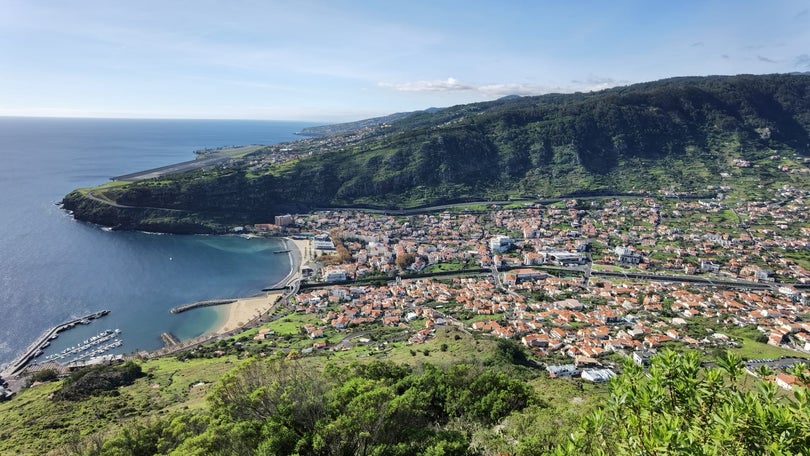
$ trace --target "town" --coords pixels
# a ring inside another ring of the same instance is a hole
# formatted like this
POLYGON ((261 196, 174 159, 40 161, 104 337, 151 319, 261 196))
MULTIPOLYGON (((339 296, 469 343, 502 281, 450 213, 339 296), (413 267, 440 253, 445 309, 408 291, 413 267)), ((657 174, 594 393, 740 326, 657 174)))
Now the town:
MULTIPOLYGON (((748 338, 803 357, 810 352, 810 254, 807 202, 810 191, 784 187, 766 201, 732 203, 718 199, 696 199, 661 196, 573 199, 553 204, 474 205, 415 215, 396 215, 344 210, 276 217, 276 224, 251 226, 251 230, 311 238, 305 254, 308 283, 293 299, 295 312, 319 316, 322 326, 309 324, 302 330, 312 339, 324 338, 324 332, 348 330, 374 324, 409 329, 408 343, 418 344, 430 339, 438 327, 453 326, 468 331, 517 340, 546 364, 550 376, 576 376, 600 382, 614 375, 618 357, 631 357, 643 365, 660 347, 683 347, 711 354, 746 343, 728 332, 747 331, 748 338)), ((797 376, 779 372, 774 378, 786 387, 802 382, 797 376)), ((763 363, 752 355, 749 368, 763 363)), ((324 341, 314 343, 313 349, 327 348, 324 341)), ((769 360, 775 368, 788 365, 769 360)))

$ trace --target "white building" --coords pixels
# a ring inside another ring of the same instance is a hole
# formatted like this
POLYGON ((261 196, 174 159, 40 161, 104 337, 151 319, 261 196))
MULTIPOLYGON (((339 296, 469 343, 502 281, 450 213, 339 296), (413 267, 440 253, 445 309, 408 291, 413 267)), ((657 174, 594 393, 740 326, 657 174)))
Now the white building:
POLYGON ((607 382, 611 378, 616 376, 615 372, 609 369, 587 369, 582 371, 581 378, 592 382, 607 382))
POLYGON ((566 364, 564 365, 546 365, 546 369, 548 373, 550 378, 569 377, 573 376, 579 372, 574 364, 566 364))
POLYGON ((489 240, 489 244, 490 250, 494 253, 502 253, 508 250, 512 246, 513 242, 510 237, 502 235, 498 235, 489 240))
POLYGON ((335 250, 336 248, 328 234, 320 234, 313 237, 313 248, 317 250, 335 250))
POLYGON ((342 269, 330 269, 324 272, 324 281, 329 282, 339 282, 347 280, 347 272, 342 269))

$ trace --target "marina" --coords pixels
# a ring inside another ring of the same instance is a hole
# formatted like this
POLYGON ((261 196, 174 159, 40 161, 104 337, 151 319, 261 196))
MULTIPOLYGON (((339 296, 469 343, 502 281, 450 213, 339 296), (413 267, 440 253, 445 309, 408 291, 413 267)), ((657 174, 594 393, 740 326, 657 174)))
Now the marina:
POLYGON ((78 361, 82 361, 87 359, 91 359, 102 355, 109 350, 119 347, 123 345, 123 341, 119 339, 114 339, 111 343, 104 345, 100 346, 92 351, 88 351, 82 352, 77 356, 68 362, 71 363, 78 361))
POLYGON ((122 342, 116 337, 121 333, 120 329, 112 330, 108 329, 74 346, 64 349, 62 352, 50 355, 45 359, 49 361, 58 361, 64 359, 74 357, 69 361, 74 361, 83 359, 87 357, 91 357, 105 352, 110 349, 120 346, 122 342), (114 339, 113 343, 102 345, 103 344, 114 339))
POLYGON ((95 320, 103 317, 110 313, 110 310, 103 310, 65 322, 46 331, 30 345, 17 357, 10 362, 0 374, 0 377, 9 378, 22 369, 36 358, 44 353, 43 348, 49 346, 50 342, 58 338, 59 333, 73 328, 78 324, 88 324, 95 320))

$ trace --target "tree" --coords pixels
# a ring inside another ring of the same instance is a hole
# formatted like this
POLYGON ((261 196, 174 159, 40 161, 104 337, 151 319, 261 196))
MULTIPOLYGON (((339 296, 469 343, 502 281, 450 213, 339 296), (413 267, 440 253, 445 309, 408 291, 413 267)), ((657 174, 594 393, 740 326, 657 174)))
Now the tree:
POLYGON ((56 380, 58 377, 58 372, 54 369, 44 369, 39 371, 32 375, 31 380, 34 382, 48 382, 56 380))
POLYGON ((80 400, 89 396, 105 393, 116 395, 118 387, 132 384, 137 379, 145 375, 142 370, 140 365, 131 360, 121 365, 95 366, 81 369, 75 372, 66 380, 62 388, 54 394, 54 398, 61 400, 80 400))
POLYGON ((404 271, 406 269, 414 263, 417 257, 412 253, 404 253, 396 256, 395 262, 396 266, 404 271))
MULTIPOLYGON (((107 439, 101 447, 88 445, 75 453, 112 456, 161 454, 177 456, 232 455, 410 455, 414 454, 451 455, 483 454, 473 441, 473 432, 506 422, 527 407, 532 407, 531 417, 543 413, 532 387, 513 376, 479 364, 455 364, 446 369, 427 364, 414 368, 389 362, 374 361, 352 364, 329 364, 321 370, 297 361, 279 358, 271 360, 249 360, 225 376, 209 397, 211 410, 179 412, 153 421, 136 421, 107 439)), ((534 441, 526 440, 525 448, 548 447, 548 436, 534 441)))
POLYGON ((322 377, 301 366, 298 361, 281 358, 268 361, 255 359, 248 362, 223 378, 210 400, 215 413, 224 414, 235 420, 255 420, 282 419, 284 425, 301 435, 313 428, 318 420, 326 414, 326 408, 323 397, 328 386, 322 377))

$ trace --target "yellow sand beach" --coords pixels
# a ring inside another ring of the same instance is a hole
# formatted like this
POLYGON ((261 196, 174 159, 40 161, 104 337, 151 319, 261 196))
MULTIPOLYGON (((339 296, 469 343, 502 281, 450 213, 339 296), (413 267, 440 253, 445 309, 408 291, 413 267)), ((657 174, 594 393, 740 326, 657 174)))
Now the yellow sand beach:
POLYGON ((311 243, 313 242, 309 239, 299 239, 287 238, 288 244, 292 243, 298 251, 298 258, 301 260, 297 266, 300 270, 301 266, 305 265, 312 257, 312 248, 311 243))
POLYGON ((233 303, 221 306, 225 313, 225 317, 221 325, 210 332, 221 334, 242 326, 257 316, 270 310, 282 295, 281 291, 264 294, 260 296, 239 299, 233 303))
MULTIPOLYGON (((225 333, 243 326, 248 322, 259 315, 268 312, 282 296, 283 292, 271 292, 258 296, 239 299, 235 302, 220 307, 225 313, 222 323, 210 332, 218 334, 225 333)), ((286 246, 292 250, 291 255, 292 265, 290 275, 284 279, 285 281, 291 276, 300 272, 302 265, 306 263, 311 254, 310 239, 300 239, 285 238, 286 246)))

